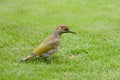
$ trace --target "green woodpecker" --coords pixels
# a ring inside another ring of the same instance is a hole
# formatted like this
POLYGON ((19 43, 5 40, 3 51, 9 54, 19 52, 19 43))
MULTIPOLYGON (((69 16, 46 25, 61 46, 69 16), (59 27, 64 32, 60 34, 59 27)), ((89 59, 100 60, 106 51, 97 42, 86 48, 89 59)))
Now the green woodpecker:
POLYGON ((56 50, 60 47, 61 39, 60 41, 60 36, 64 33, 71 33, 75 34, 75 32, 69 30, 69 28, 65 25, 62 25, 58 26, 58 27, 53 34, 44 40, 43 41, 37 48, 35 48, 31 54, 20 60, 20 62, 23 62, 28 60, 36 56, 40 56, 49 61, 51 56, 55 51, 56 53, 56 50))

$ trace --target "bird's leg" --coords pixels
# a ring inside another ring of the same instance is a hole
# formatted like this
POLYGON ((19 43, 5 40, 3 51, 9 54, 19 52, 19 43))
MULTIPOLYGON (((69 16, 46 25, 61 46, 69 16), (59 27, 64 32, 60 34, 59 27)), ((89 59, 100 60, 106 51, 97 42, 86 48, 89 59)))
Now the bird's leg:
POLYGON ((51 57, 51 55, 47 54, 43 54, 39 56, 45 59, 43 60, 50 61, 51 57))
POLYGON ((45 59, 49 62, 51 60, 51 56, 50 56, 45 59))

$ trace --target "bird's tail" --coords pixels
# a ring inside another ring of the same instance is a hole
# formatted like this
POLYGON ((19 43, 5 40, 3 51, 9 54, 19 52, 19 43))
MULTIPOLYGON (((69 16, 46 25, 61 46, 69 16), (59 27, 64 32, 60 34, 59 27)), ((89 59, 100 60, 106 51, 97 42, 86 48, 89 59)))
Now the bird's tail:
POLYGON ((21 59, 20 62, 24 62, 36 56, 35 55, 34 53, 31 54, 21 59))

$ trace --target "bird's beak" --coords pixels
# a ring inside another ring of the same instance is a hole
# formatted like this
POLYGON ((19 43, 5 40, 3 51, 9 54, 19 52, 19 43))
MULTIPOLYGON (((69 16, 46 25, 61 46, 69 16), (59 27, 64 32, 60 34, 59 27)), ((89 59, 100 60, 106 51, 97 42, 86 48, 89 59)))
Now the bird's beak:
POLYGON ((76 33, 70 30, 66 31, 69 33, 76 34, 76 33))

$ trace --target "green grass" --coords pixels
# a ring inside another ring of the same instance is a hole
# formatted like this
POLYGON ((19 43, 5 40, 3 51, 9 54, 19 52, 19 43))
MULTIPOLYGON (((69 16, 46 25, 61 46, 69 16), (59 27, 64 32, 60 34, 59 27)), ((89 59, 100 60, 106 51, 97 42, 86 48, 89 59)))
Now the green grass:
POLYGON ((0 80, 120 80, 120 23, 120 0, 0 0, 0 80), (62 39, 62 45, 58 52, 52 56, 51 62, 47 63, 42 58, 37 57, 27 62, 18 64, 19 60, 31 52, 34 48, 38 46, 42 40, 52 33, 59 24, 65 24, 69 26, 71 30, 75 31, 78 34, 74 35, 69 34, 65 34, 61 37, 62 39), (72 59, 68 59, 73 55, 78 56, 72 59))

